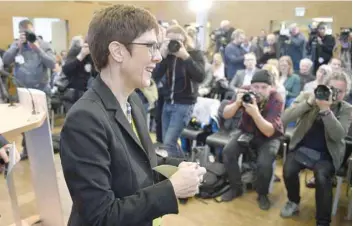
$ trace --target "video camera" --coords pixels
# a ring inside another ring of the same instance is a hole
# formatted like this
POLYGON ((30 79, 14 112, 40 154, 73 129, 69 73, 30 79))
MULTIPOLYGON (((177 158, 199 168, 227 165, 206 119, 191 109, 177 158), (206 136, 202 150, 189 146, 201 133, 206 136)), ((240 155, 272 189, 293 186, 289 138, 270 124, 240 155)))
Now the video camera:
POLYGON ((332 96, 332 101, 336 101, 339 93, 337 89, 333 87, 331 87, 324 85, 318 85, 316 89, 314 90, 315 98, 319 100, 329 101, 331 94, 332 96))
POLYGON ((347 42, 349 38, 351 31, 352 33, 351 29, 345 28, 346 29, 342 29, 340 33, 339 39, 344 42, 347 42))
POLYGON ((219 29, 212 31, 210 35, 212 41, 217 42, 219 42, 222 46, 226 46, 228 44, 227 41, 227 35, 225 31, 223 29, 219 28, 219 29))
POLYGON ((33 32, 29 31, 25 31, 25 36, 27 41, 31 43, 34 43, 37 39, 37 37, 33 32))

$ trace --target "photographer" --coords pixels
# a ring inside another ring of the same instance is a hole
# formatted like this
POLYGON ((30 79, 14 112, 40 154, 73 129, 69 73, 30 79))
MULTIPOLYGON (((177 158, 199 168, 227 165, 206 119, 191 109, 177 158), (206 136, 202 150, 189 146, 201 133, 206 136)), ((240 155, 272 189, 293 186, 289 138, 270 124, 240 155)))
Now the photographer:
POLYGON ((4 53, 3 60, 3 64, 8 65, 15 63, 15 75, 16 79, 20 81, 20 86, 24 86, 28 88, 38 89, 45 92, 48 96, 50 93, 50 70, 55 69, 55 56, 53 52, 48 43, 42 40, 37 38, 35 34, 32 22, 28 20, 24 20, 19 23, 20 37, 18 41, 14 42, 8 50, 4 53))
POLYGON ((233 33, 235 29, 232 27, 231 26, 229 21, 227 20, 223 20, 220 24, 220 28, 219 28, 211 33, 210 37, 216 44, 215 49, 215 53, 217 53, 219 52, 221 47, 225 47, 227 44, 231 42, 232 38, 232 33, 233 33))
POLYGON ((243 111, 242 120, 241 118, 239 130, 232 134, 230 142, 225 147, 223 151, 223 157, 225 166, 229 179, 231 189, 222 196, 222 201, 230 201, 243 194, 240 169, 239 170, 238 159, 241 154, 249 154, 251 149, 255 151, 257 155, 257 173, 256 190, 258 194, 258 204, 261 209, 266 210, 270 209, 270 202, 267 195, 273 172, 273 163, 280 145, 279 137, 283 134, 283 128, 281 118, 284 103, 281 96, 274 88, 274 79, 272 74, 265 70, 260 70, 255 73, 252 79, 249 93, 238 93, 235 100, 229 104, 224 108, 223 117, 226 119, 232 118, 238 111, 243 111))
POLYGON ((284 42, 288 45, 286 47, 287 55, 292 59, 293 63, 294 70, 295 72, 299 72, 300 67, 299 69, 300 60, 306 57, 306 44, 307 42, 305 37, 300 31, 297 25, 298 24, 291 24, 289 27, 290 34, 289 39, 284 42))
POLYGON ((314 66, 313 71, 315 73, 321 64, 328 64, 333 55, 333 50, 335 46, 335 40, 333 36, 331 35, 327 35, 326 32, 326 25, 322 22, 320 22, 317 27, 317 29, 313 29, 311 33, 309 41, 307 45, 308 55, 310 55, 313 62, 314 62, 314 66))
MULTIPOLYGON (((14 42, 8 50, 3 54, 3 62, 6 66, 15 63, 14 74, 17 86, 41 90, 46 93, 48 113, 50 112, 51 106, 51 89, 50 84, 51 72, 55 67, 56 60, 53 51, 48 43, 40 39, 38 39, 34 32, 34 28, 32 22, 28 20, 22 20, 19 24, 20 35, 19 40, 14 42)), ((27 158, 27 152, 25 146, 25 138, 23 144, 24 148, 22 157, 23 159, 27 158)))
POLYGON ((175 25, 168 28, 166 32, 166 37, 160 48, 163 59, 153 72, 153 77, 157 85, 164 75, 166 77, 165 88, 167 89, 164 98, 165 102, 163 106, 162 119, 162 129, 163 143, 168 152, 169 156, 174 157, 183 157, 184 155, 178 146, 177 142, 183 129, 189 122, 198 94, 198 88, 200 83, 202 83, 205 77, 205 64, 203 55, 201 51, 195 49, 184 29, 177 25, 175 25))
POLYGON ((88 45, 81 36, 77 36, 73 38, 70 50, 69 50, 65 64, 63 66, 62 70, 69 82, 67 88, 64 93, 63 100, 64 108, 67 113, 72 106, 84 93, 88 89, 90 79, 94 79, 97 74, 92 59, 90 55, 90 51, 88 45))
POLYGON ((313 170, 315 179, 316 205, 316 221, 317 225, 324 226, 330 225, 331 220, 332 198, 332 179, 337 171, 340 167, 345 154, 345 139, 352 120, 352 106, 343 100, 350 88, 350 84, 346 74, 334 72, 329 78, 324 85, 319 85, 314 92, 303 93, 297 98, 292 106, 284 112, 282 119, 285 126, 288 122, 297 121, 297 123, 290 141, 289 150, 283 169, 284 181, 286 186, 288 197, 288 201, 281 211, 281 217, 291 217, 299 212, 300 194, 299 172, 303 169, 308 169, 313 170))

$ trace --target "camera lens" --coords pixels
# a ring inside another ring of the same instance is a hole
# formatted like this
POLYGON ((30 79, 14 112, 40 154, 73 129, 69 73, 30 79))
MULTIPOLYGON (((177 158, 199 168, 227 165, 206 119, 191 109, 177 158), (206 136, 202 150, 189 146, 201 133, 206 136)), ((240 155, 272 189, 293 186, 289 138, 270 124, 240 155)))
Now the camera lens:
POLYGON ((174 53, 178 52, 181 46, 181 45, 178 41, 174 40, 171 40, 168 45, 168 49, 170 53, 174 53))
POLYGON ((35 34, 29 31, 27 31, 25 32, 26 40, 29 42, 34 43, 35 42, 37 38, 35 34))
POLYGON ((252 102, 252 98, 250 93, 245 93, 242 97, 242 101, 245 103, 251 103, 252 102))
POLYGON ((318 85, 314 92, 315 96, 316 99, 320 100, 324 100, 328 101, 330 97, 331 93, 331 89, 328 87, 324 85, 318 85))

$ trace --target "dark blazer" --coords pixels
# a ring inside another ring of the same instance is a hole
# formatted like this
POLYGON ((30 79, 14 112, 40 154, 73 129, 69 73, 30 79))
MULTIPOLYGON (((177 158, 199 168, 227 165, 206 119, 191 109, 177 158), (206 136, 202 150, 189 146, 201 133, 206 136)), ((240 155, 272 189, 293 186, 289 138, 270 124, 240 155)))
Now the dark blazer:
POLYGON ((145 226, 151 226, 153 219, 168 214, 178 213, 178 203, 171 183, 168 179, 158 183, 156 174, 151 169, 159 164, 179 165, 180 161, 173 159, 157 159, 148 131, 141 101, 137 94, 133 93, 128 100, 132 108, 132 114, 138 133, 139 139, 135 134, 120 106, 114 95, 98 75, 91 88, 74 105, 70 110, 65 121, 61 134, 61 149, 60 153, 64 176, 73 202, 71 214, 68 225, 73 226, 110 226, 114 225, 145 226))
POLYGON ((178 58, 173 55, 169 55, 159 63, 153 73, 153 79, 156 81, 157 85, 162 78, 166 77, 166 81, 165 85, 167 89, 164 97, 166 102, 173 102, 179 104, 183 104, 190 105, 196 103, 198 95, 198 89, 199 85, 204 81, 205 77, 205 63, 202 51, 198 50, 188 50, 190 57, 185 60, 178 58), (173 92, 173 95, 170 93, 173 92), (172 95, 173 101, 171 98, 172 95))
MULTIPOLYGON (((243 70, 238 70, 236 74, 231 81, 229 87, 235 90, 236 89, 243 86, 243 84, 245 76, 245 69, 243 70)), ((255 68, 254 73, 255 74, 259 69, 257 68, 255 68)))

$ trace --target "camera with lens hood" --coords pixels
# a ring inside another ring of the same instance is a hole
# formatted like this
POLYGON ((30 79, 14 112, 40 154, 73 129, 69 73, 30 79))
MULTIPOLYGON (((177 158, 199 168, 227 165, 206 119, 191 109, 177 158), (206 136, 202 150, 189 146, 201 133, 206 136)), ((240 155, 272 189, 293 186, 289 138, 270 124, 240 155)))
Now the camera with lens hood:
POLYGON ((243 102, 248 104, 252 103, 252 97, 255 96, 256 98, 256 93, 255 93, 251 91, 249 92, 247 92, 243 94, 242 99, 243 102))
POLYGON ((329 101, 331 94, 332 96, 332 101, 333 101, 337 100, 338 92, 338 90, 336 88, 327 86, 325 85, 318 85, 316 89, 314 90, 315 98, 319 100, 329 101))
POLYGON ((34 43, 37 39, 36 35, 32 32, 30 31, 25 31, 25 36, 27 41, 31 43, 34 43))
POLYGON ((170 40, 169 44, 168 45, 168 51, 171 53, 175 53, 179 51, 181 47, 181 43, 180 45, 179 41, 175 40, 170 40))

